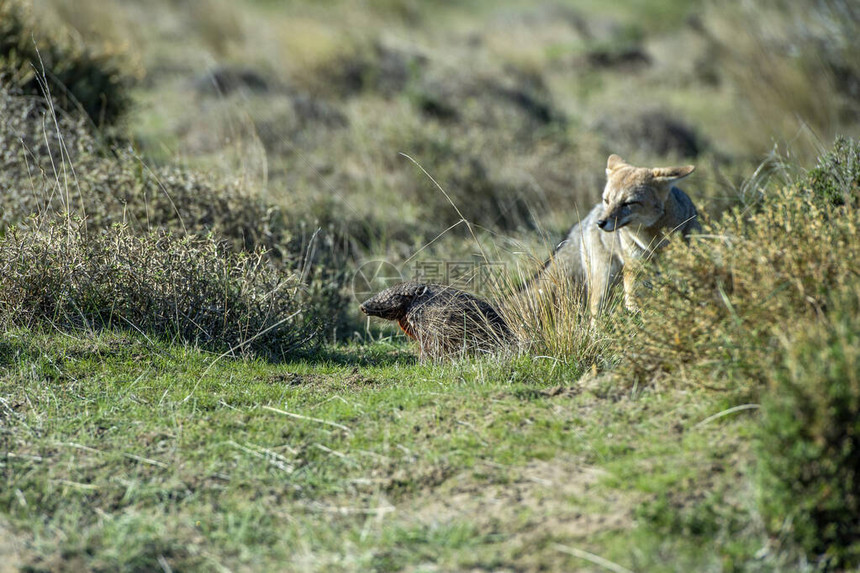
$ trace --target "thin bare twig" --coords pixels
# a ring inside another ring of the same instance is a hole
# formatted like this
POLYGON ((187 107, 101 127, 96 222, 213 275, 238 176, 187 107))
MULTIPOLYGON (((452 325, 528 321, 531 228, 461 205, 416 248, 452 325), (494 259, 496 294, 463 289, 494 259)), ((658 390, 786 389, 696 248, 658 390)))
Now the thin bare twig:
POLYGON ((559 551, 567 554, 590 562, 615 573, 632 573, 634 572, 618 564, 608 560, 600 556, 581 549, 566 546, 559 544, 553 544, 553 548, 559 551))
POLYGON ((298 419, 320 423, 338 428, 350 433, 352 433, 349 427, 330 421, 289 412, 268 406, 261 406, 265 409, 279 414, 298 419))
POLYGON ((440 184, 424 169, 422 165, 406 153, 400 152, 401 155, 409 160, 419 168, 433 183, 442 193, 454 209, 460 218, 461 221, 465 223, 485 262, 489 263, 490 262, 480 242, 477 237, 471 224, 464 216, 448 194, 440 184))
POLYGON ((761 405, 751 403, 737 406, 724 410, 708 417, 694 425, 693 428, 697 428, 705 425, 719 418, 741 411, 759 409, 761 405))

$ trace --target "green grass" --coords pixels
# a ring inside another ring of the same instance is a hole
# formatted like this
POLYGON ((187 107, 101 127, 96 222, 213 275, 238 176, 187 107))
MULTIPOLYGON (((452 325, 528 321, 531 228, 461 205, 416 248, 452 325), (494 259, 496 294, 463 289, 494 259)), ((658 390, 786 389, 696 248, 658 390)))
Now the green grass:
MULTIPOLYGON (((677 503, 735 484, 713 476, 703 485, 692 480, 718 464, 731 476, 739 464, 731 457, 755 416, 747 414, 699 428, 693 426, 724 405, 704 394, 692 393, 601 396, 573 384, 582 373, 566 364, 532 358, 439 365, 420 364, 399 344, 338 348, 317 359, 286 364, 226 360, 188 348, 151 343, 138 335, 108 334, 82 338, 12 330, 2 335, 0 381, 3 426, 0 506, 15 534, 30 540, 16 558, 37 569, 73 563, 92 569, 150 569, 162 559, 175 570, 220 565, 229 568, 320 570, 513 568, 564 570, 585 564, 554 545, 572 546, 598 554, 607 552, 628 568, 642 551, 650 554, 649 533, 673 519, 699 519, 708 533, 723 526, 714 516, 673 518, 658 502, 668 489, 677 503), (645 542, 620 549, 632 531, 645 542)), ((718 542, 710 550, 718 556, 723 549, 718 542)))

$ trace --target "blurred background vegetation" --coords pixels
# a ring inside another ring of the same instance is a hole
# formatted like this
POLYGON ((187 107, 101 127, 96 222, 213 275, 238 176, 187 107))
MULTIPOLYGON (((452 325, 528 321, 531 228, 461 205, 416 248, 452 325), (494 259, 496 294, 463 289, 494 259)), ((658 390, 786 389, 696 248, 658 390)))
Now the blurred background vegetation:
MULTIPOLYGON (((31 63, 38 47, 54 95, 69 109, 82 108, 95 126, 122 125, 129 141, 148 166, 177 163, 217 175, 279 209, 296 236, 321 228, 352 258, 384 255, 397 264, 460 218, 437 188, 400 153, 409 154, 436 179, 470 221, 504 237, 494 243, 506 254, 520 241, 544 254, 531 238, 537 228, 553 243, 600 194, 604 157, 613 151, 638 164, 692 162, 701 168, 689 191, 700 202, 719 210, 735 201, 741 174, 760 163, 776 146, 808 165, 839 134, 856 135, 860 121, 860 66, 856 57, 858 8, 843 0, 755 3, 697 0, 578 2, 368 0, 363 2, 169 1, 42 0, 24 8, 23 24, 4 16, 2 53, 5 83, 26 93, 38 92, 31 63)), ((435 249, 462 256, 464 230, 460 225, 435 249)), ((5 12, 20 3, 3 0, 5 12)))

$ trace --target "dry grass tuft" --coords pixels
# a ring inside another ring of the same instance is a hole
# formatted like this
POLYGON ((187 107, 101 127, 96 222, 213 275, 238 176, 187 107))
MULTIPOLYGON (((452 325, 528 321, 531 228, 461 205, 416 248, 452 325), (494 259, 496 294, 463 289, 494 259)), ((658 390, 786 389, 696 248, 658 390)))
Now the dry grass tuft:
MULTIPOLYGON (((827 199, 834 185, 844 190, 845 177, 836 178, 835 170, 825 186, 819 172, 814 186, 828 191, 823 197, 810 190, 809 179, 803 178, 787 185, 772 183, 761 188, 762 200, 753 206, 728 212, 687 245, 680 242, 670 245, 655 264, 654 290, 638 325, 629 325, 636 335, 625 335, 625 343, 631 350, 626 368, 641 382, 662 378, 674 384, 692 380, 725 389, 744 389, 756 392, 779 349, 778 336, 785 328, 816 323, 829 313, 838 294, 851 291, 858 284, 855 262, 860 256, 860 244, 855 240, 860 230, 860 216, 854 200, 841 205, 827 199)), ((858 166, 857 146, 837 146, 837 164, 858 166)))
POLYGON ((575 284, 560 272, 546 272, 537 277, 514 281, 508 280, 500 285, 495 297, 503 301, 499 305, 502 314, 521 343, 522 351, 532 354, 574 361, 584 368, 604 366, 609 349, 604 328, 615 319, 611 314, 593 321, 587 307, 583 302, 581 285, 575 284))
POLYGON ((222 351, 282 358, 307 347, 315 333, 313 321, 302 313, 300 283, 296 276, 280 274, 268 266, 263 253, 235 254, 215 239, 192 236, 180 237, 162 231, 138 236, 125 226, 115 226, 100 232, 88 232, 82 223, 70 219, 49 221, 31 219, 26 226, 11 228, 0 242, 0 273, 5 278, 0 286, 0 321, 4 328, 19 327, 68 330, 129 329, 222 351))

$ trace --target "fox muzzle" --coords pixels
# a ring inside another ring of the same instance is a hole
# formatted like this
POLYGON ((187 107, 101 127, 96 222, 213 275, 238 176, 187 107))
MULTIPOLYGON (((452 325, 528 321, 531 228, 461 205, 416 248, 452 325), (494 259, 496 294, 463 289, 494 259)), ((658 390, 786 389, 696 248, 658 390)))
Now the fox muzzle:
POLYGON ((608 232, 612 232, 626 225, 628 222, 626 219, 608 218, 597 220, 597 226, 602 230, 608 232))

